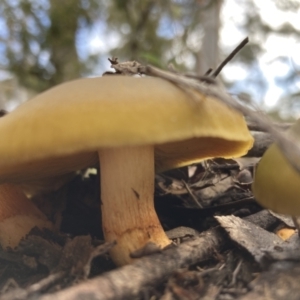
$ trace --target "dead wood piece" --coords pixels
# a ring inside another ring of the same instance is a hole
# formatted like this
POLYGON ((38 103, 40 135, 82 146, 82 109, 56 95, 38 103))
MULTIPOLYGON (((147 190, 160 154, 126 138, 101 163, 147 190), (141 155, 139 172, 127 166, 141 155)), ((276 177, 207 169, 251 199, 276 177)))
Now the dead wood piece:
POLYGON ((270 210, 269 209, 269 213, 275 217, 280 220, 288 226, 294 228, 292 227, 296 227, 293 225, 295 225, 291 216, 280 214, 274 212, 270 210))
POLYGON ((231 238, 233 240, 246 249, 253 255, 257 262, 261 262, 263 257, 266 255, 264 249, 272 249, 277 245, 282 245, 282 240, 278 236, 263 229, 250 222, 244 220, 240 218, 233 216, 216 216, 216 218, 223 228, 227 231, 231 238))
POLYGON ((263 210, 259 212, 251 215, 244 218, 242 219, 248 221, 257 225, 264 229, 268 229, 278 222, 276 218, 267 210, 263 210))
POLYGON ((285 241, 281 241, 283 242, 279 246, 272 248, 274 249, 269 249, 265 251, 266 255, 265 259, 267 263, 277 261, 281 261, 285 263, 288 261, 296 261, 298 264, 300 261, 300 254, 299 250, 300 246, 300 240, 297 234, 293 234, 290 238, 285 241))
POLYGON ((173 271, 196 263, 200 261, 209 258, 215 251, 219 251, 224 245, 224 240, 218 229, 213 229, 208 231, 204 234, 192 241, 181 244, 177 247, 175 246, 158 254, 143 258, 131 265, 126 266, 110 272, 100 277, 78 284, 78 285, 50 295, 47 295, 37 298, 41 300, 66 300, 70 299, 75 300, 80 299, 107 300, 112 299, 116 300, 130 298, 138 294, 143 289, 147 289, 147 287, 154 286, 168 277, 173 271))

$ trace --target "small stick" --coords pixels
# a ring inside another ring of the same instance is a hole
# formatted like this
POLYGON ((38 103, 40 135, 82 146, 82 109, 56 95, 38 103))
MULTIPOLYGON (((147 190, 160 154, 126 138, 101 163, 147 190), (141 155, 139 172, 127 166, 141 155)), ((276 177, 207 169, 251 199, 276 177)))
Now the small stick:
POLYGON ((209 76, 213 70, 214 69, 210 68, 205 72, 204 76, 209 76))
POLYGON ((270 133, 274 139, 276 143, 291 165, 296 171, 300 173, 300 142, 295 137, 282 133, 282 131, 275 127, 266 115, 259 114, 258 112, 238 102, 218 86, 216 85, 204 85, 203 83, 178 75, 173 74, 148 65, 146 72, 147 74, 163 78, 172 82, 182 88, 183 86, 185 90, 190 89, 195 90, 204 95, 214 97, 218 99, 228 106, 238 111, 251 119, 256 123, 264 130, 270 133))
POLYGON ((0 117, 1 117, 7 114, 7 111, 3 110, 5 109, 0 109, 0 117))
POLYGON ((216 78, 221 71, 228 62, 244 47, 249 41, 248 37, 246 37, 229 55, 221 63, 211 75, 211 77, 216 78))
POLYGON ((189 194, 198 206, 199 208, 203 208, 202 204, 199 202, 197 198, 193 193, 186 182, 184 181, 186 180, 181 180, 189 194))
POLYGON ((242 261, 243 263, 242 258, 238 263, 234 271, 233 272, 232 276, 232 280, 230 284, 230 286, 234 286, 236 284, 238 273, 239 273, 241 269, 242 263, 242 261))

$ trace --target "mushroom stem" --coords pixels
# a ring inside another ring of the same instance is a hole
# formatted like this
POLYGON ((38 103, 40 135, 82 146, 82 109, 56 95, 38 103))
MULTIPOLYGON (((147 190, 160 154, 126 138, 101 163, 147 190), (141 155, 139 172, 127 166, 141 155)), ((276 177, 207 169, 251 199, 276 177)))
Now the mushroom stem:
POLYGON ((102 222, 104 236, 106 241, 117 241, 117 245, 113 247, 110 254, 114 262, 118 265, 122 265, 130 263, 133 261, 130 257, 130 253, 145 246, 149 242, 153 242, 162 248, 171 243, 164 231, 160 223, 154 208, 154 150, 153 146, 137 146, 135 147, 127 147, 103 149, 99 151, 101 182, 102 222))
POLYGON ((41 229, 46 228, 51 229, 52 225, 50 221, 48 221, 45 215, 34 205, 32 201, 28 199, 19 187, 11 184, 2 184, 0 187, 0 244, 4 249, 9 247, 13 248, 17 247, 21 239, 26 237, 32 228, 37 227, 41 229))

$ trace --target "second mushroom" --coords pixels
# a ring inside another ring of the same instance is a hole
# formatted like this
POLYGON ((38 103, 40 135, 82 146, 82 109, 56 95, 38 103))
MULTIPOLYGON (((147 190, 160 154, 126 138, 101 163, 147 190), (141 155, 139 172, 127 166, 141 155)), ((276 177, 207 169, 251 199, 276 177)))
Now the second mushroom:
POLYGON ((150 241, 163 248, 170 243, 155 212, 153 199, 154 193, 154 173, 198 162, 213 157, 222 157, 229 158, 243 156, 252 145, 253 141, 242 115, 227 107, 216 99, 197 93, 197 101, 169 82, 156 78, 140 78, 117 76, 109 76, 100 78, 81 79, 65 83, 44 92, 19 107, 0 121, 1 146, 0 151, 0 182, 27 182, 53 177, 94 165, 100 160, 102 226, 106 241, 116 240, 117 244, 111 251, 111 255, 116 265, 123 265, 131 262, 130 253, 142 247, 150 241))

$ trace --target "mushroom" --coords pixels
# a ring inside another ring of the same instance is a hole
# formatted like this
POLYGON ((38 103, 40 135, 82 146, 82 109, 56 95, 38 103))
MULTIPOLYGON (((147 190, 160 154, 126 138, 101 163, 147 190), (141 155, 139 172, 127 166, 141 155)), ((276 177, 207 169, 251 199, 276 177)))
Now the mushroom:
POLYGON ((176 86, 162 79, 147 77, 140 78, 117 76, 108 77, 80 79, 62 84, 42 93, 19 107, 0 121, 0 134, 2 141, 0 152, 0 181, 22 182, 52 177, 97 164, 99 155, 101 182, 101 203, 103 230, 106 241, 116 240, 117 244, 111 251, 111 255, 116 265, 123 265, 131 262, 130 253, 142 247, 150 241, 163 248, 170 243, 162 228, 155 211, 153 202, 154 186, 154 173, 195 163, 214 157, 238 157, 245 154, 252 145, 253 141, 242 115, 224 105, 216 99, 195 93, 196 100, 176 86))
MULTIPOLYGON (((26 196, 20 187, 7 183, 0 185, 0 244, 3 249, 13 249, 17 247, 22 239, 26 237, 34 227, 41 229, 46 229, 44 228, 52 229, 52 225, 50 221, 48 221, 46 217, 26 196)), ((0 117, 6 116, 6 111, 0 109, 0 117)))
MULTIPOLYGON (((277 145, 273 143, 264 154, 257 166, 252 187, 254 196, 260 204, 279 213, 295 216, 300 216, 300 203, 299 199, 300 175, 288 161, 277 145)), ((298 119, 294 125, 285 133, 291 135, 297 139, 300 139, 300 119, 298 119)))
POLYGON ((20 188, 14 185, 7 183, 0 185, 0 244, 3 249, 9 248, 13 249, 18 246, 20 241, 35 227, 42 229, 49 228, 47 229, 52 229, 52 224, 40 210, 28 199, 20 188))

